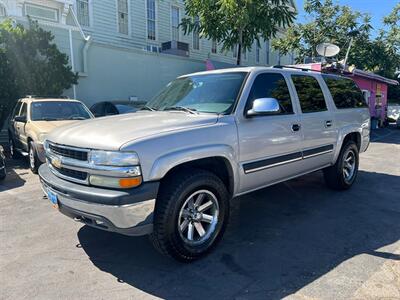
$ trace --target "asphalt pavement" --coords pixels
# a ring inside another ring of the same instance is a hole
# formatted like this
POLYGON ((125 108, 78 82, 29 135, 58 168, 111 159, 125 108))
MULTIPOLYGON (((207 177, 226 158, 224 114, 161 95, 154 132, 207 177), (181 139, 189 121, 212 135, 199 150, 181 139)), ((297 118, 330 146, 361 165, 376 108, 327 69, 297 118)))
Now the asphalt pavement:
POLYGON ((8 161, 8 177, 0 186, 0 299, 255 299, 393 299, 400 299, 400 129, 384 129, 373 132, 373 142, 367 152, 361 155, 360 170, 357 181, 351 190, 344 192, 331 191, 325 185, 320 171, 233 200, 230 224, 222 241, 208 257, 191 264, 180 264, 157 253, 145 237, 134 238, 101 231, 74 222, 53 209, 49 201, 43 198, 38 178, 29 171, 25 160, 8 161))

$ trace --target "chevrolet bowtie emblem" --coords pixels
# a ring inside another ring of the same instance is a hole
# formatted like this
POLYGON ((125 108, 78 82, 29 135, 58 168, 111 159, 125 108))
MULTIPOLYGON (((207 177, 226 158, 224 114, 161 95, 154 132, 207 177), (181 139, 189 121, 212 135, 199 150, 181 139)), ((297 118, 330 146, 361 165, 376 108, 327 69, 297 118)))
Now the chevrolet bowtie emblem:
POLYGON ((51 161, 52 165, 57 168, 60 169, 62 167, 62 163, 60 159, 58 158, 53 158, 51 161))

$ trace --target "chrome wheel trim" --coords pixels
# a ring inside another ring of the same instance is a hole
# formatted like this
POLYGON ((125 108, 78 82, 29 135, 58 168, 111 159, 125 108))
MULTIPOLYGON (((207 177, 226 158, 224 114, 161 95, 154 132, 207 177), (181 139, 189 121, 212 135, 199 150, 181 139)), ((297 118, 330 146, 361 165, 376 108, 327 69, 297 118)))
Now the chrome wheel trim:
POLYGON ((12 158, 14 155, 14 145, 12 140, 9 140, 9 144, 10 154, 12 158))
POLYGON ((32 147, 30 147, 29 152, 29 159, 31 168, 34 169, 35 167, 35 161, 34 152, 32 147))
POLYGON ((356 156, 353 150, 349 149, 345 154, 344 157, 342 170, 345 181, 350 182, 354 176, 356 169, 356 156))
POLYGON ((215 231, 218 223, 219 210, 219 206, 217 198, 214 193, 208 190, 198 190, 190 195, 185 201, 182 206, 179 213, 177 225, 180 236, 184 242, 190 245, 199 245, 208 240, 215 231))

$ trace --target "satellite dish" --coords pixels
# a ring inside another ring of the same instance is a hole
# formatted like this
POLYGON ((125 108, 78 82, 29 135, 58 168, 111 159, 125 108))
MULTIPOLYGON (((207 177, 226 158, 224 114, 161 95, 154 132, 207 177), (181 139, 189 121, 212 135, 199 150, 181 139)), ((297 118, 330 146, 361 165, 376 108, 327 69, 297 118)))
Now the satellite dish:
POLYGON ((319 44, 316 48, 318 54, 324 57, 331 57, 335 56, 340 52, 340 48, 336 45, 329 43, 321 43, 323 44, 319 44))

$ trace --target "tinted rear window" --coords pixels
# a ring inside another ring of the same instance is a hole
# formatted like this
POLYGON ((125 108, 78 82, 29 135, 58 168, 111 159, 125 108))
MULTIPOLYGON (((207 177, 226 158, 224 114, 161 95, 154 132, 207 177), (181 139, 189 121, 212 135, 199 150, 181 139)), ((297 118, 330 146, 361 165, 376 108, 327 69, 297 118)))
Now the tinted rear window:
POLYGON ((335 104, 338 109, 358 108, 363 107, 368 107, 365 102, 364 97, 361 91, 354 81, 350 79, 343 78, 335 76, 324 75, 323 77, 329 89, 335 104))
POLYGON ((327 110, 325 99, 322 91, 317 79, 311 76, 299 75, 292 75, 292 79, 295 86, 300 103, 302 112, 305 113, 309 113, 325 111, 327 110))

